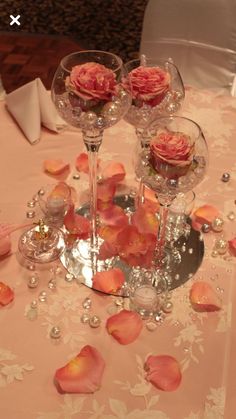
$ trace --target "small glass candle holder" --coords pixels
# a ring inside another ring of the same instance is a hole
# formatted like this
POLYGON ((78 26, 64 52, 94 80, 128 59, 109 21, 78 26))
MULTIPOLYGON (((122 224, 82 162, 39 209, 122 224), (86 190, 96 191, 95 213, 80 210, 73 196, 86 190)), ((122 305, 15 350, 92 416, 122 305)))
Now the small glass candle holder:
POLYGON ((38 194, 39 196, 39 203, 40 207, 44 214, 45 222, 49 225, 53 225, 59 227, 61 227, 63 224, 64 217, 69 206, 71 199, 71 190, 69 186, 64 182, 60 182, 53 185, 48 185, 44 188, 40 189, 38 194))
POLYGON ((163 305, 166 300, 168 289, 168 284, 166 280, 163 275, 159 275, 157 270, 133 269, 130 279, 129 286, 130 308, 135 311, 139 313, 143 319, 147 319, 151 317, 160 311, 163 305))
POLYGON ((62 230, 54 226, 48 226, 41 218, 38 223, 33 227, 27 230, 20 236, 18 244, 18 248, 20 253, 25 259, 35 263, 46 264, 54 261, 58 259, 64 250, 65 246, 64 234, 62 230))

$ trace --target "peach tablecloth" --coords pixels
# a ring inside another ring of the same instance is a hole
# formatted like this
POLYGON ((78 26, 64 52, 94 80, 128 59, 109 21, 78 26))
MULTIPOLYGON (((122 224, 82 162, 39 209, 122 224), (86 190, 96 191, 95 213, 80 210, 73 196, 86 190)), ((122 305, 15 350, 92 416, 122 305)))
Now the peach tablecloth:
MULTIPOLYGON (((31 272, 19 263, 17 251, 18 234, 13 235, 13 247, 11 255, 0 261, 0 280, 10 285, 15 290, 15 301, 8 306, 0 309, 0 418, 5 419, 209 419, 234 418, 236 413, 235 388, 235 357, 236 345, 234 324, 236 320, 235 259, 227 260, 223 257, 212 258, 211 251, 215 240, 219 237, 219 233, 209 233, 204 236, 206 250, 203 263, 194 278, 172 293, 173 310, 152 333, 144 327, 138 339, 132 344, 125 346, 118 344, 105 330, 106 319, 114 308, 115 297, 99 295, 75 281, 69 283, 65 281, 65 271, 58 275, 56 291, 51 291, 47 286, 51 274, 48 268, 38 269, 40 280, 39 287, 31 291, 26 284, 31 272), (92 395, 63 395, 58 393, 53 382, 54 372, 80 351, 85 344, 92 344, 102 353, 106 363, 101 389, 92 395), (176 392, 161 392, 146 382, 143 367, 146 358, 149 353, 173 355, 179 362, 182 369, 182 383, 176 392), (188 295, 192 283, 199 279, 208 280, 222 299, 222 310, 218 313, 197 313, 190 307, 188 295), (92 300, 91 312, 100 316, 102 320, 101 326, 95 330, 80 322, 83 311, 82 302, 88 295, 92 300), (38 316, 33 320, 28 319, 30 304, 43 289, 47 292, 47 302, 38 302, 38 316), (51 328, 56 325, 60 326, 62 337, 57 344, 49 336, 51 328)), ((0 142, 1 146, 0 165, 0 222, 25 222, 28 202, 40 187, 52 182, 52 178, 43 173, 42 164, 46 158, 61 158, 72 165, 67 181, 81 191, 87 189, 87 178, 83 175, 80 180, 73 180, 75 158, 83 148, 81 134, 71 128, 58 135, 43 131, 41 140, 35 147, 29 144, 6 110, 3 101, 0 105, 0 142)), ((210 167, 205 180, 196 190, 197 195, 196 206, 207 203, 217 206, 224 216, 225 222, 224 234, 228 240, 236 236, 236 221, 228 221, 227 214, 236 210, 236 99, 221 96, 208 92, 188 89, 182 114, 193 119, 200 124, 206 136, 210 151, 210 167), (226 170, 231 176, 229 183, 222 183, 221 176, 226 170)), ((116 159, 124 163, 128 172, 126 182, 128 186, 134 184, 132 169, 132 153, 135 143, 134 129, 122 121, 105 132, 101 155, 103 160, 116 159)))

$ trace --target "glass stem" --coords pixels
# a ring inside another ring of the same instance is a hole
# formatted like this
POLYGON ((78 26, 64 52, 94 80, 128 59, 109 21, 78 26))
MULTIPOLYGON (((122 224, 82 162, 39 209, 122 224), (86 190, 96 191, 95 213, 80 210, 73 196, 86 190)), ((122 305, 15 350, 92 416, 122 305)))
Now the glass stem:
MULTIPOLYGON (((141 146, 141 150, 142 150, 149 147, 149 143, 151 138, 150 131, 149 133, 148 129, 140 128, 136 128, 136 134, 141 146)), ((142 177, 139 182, 139 187, 138 191, 137 204, 138 207, 145 202, 145 185, 142 180, 142 177)))
POLYGON ((97 235, 97 167, 98 153, 102 140, 102 132, 98 135, 88 134, 86 131, 83 136, 84 143, 87 149, 89 161, 89 181, 90 203, 90 216, 91 234, 90 238, 91 242, 91 255, 97 251, 97 246, 98 242, 97 235))
POLYGON ((154 262, 156 267, 161 268, 163 267, 164 263, 165 255, 166 233, 166 228, 168 215, 169 211, 169 207, 172 201, 173 200, 168 197, 161 198, 159 196, 158 199, 160 204, 159 215, 158 213, 159 223, 157 237, 157 242, 156 244, 154 262))

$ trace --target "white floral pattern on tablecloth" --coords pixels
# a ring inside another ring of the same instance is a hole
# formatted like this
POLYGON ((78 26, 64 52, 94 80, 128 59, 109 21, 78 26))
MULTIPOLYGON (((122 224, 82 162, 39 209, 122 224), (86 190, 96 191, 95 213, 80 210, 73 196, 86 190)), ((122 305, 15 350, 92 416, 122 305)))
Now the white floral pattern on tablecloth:
POLYGON ((5 387, 6 385, 11 384, 14 380, 21 381, 24 379, 24 375, 28 372, 32 371, 34 368, 33 366, 27 363, 23 364, 17 364, 12 362, 17 359, 17 355, 13 354, 11 351, 1 348, 0 349, 0 387, 5 387))

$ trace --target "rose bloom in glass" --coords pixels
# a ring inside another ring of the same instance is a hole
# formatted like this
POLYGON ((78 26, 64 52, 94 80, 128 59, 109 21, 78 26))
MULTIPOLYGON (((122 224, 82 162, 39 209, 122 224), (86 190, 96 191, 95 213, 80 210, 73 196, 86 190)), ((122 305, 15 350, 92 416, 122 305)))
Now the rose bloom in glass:
POLYGON ((162 68, 158 67, 151 67, 139 66, 131 71, 129 74, 130 80, 132 87, 132 94, 133 104, 139 108, 145 104, 154 107, 160 104, 164 98, 169 89, 170 85, 170 74, 162 68))
POLYGON ((150 162, 152 167, 165 178, 177 179, 178 178, 185 175, 188 172, 193 161, 194 145, 190 137, 181 132, 165 132, 159 133, 157 137, 151 140, 150 145, 150 162))

